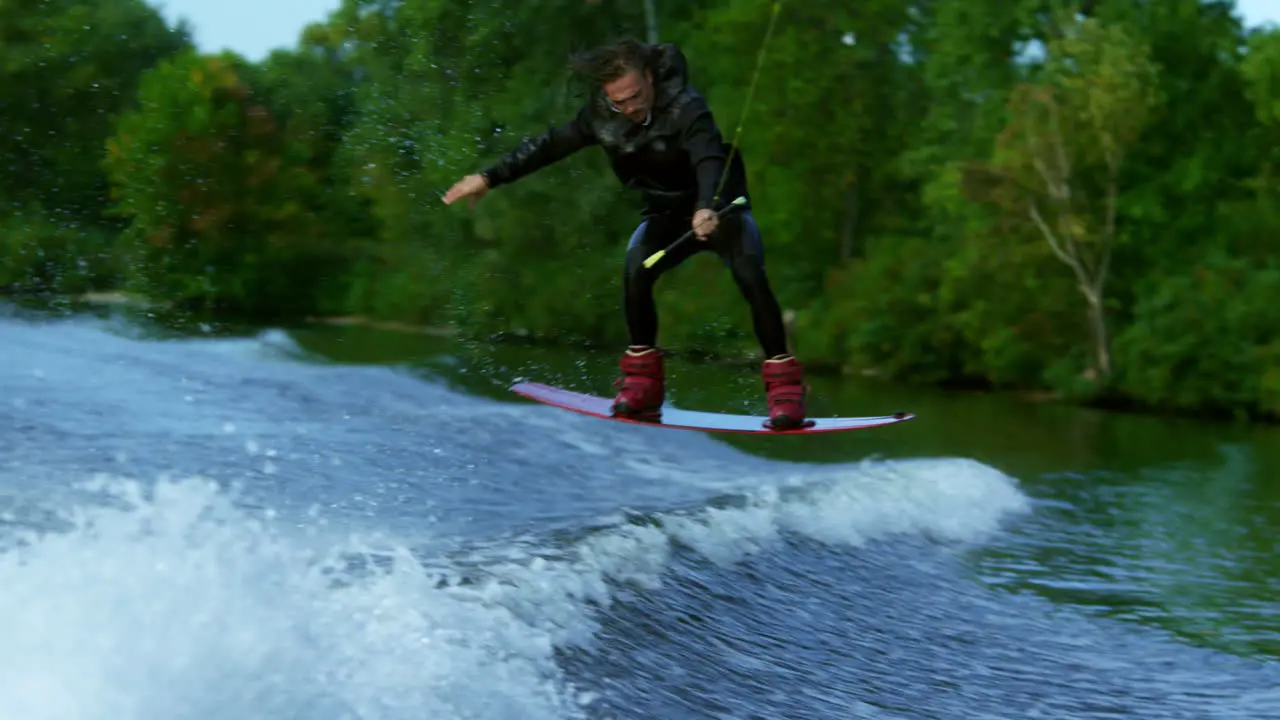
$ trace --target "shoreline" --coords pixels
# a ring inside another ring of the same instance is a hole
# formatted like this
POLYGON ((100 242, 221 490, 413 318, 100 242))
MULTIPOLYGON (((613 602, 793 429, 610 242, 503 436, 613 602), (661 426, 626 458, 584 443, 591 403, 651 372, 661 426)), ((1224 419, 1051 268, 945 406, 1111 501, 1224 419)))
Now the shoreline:
POLYGON ((307 316, 301 319, 304 323, 345 327, 356 326, 367 327, 394 332, 401 332, 413 334, 422 334, 438 337, 454 337, 458 335, 459 331, 456 327, 443 325, 418 325, 401 321, 381 320, 360 315, 343 315, 341 316, 307 316))

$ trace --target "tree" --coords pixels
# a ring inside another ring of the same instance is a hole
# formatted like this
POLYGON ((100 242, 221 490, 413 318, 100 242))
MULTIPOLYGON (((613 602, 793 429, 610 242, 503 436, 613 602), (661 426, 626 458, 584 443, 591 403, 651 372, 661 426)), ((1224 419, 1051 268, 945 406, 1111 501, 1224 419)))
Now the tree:
MULTIPOLYGON (((1254 106, 1257 119, 1268 132, 1270 142, 1264 141, 1265 147, 1274 148, 1280 137, 1280 29, 1271 29, 1253 34, 1249 39, 1248 51, 1242 62, 1241 71, 1246 83, 1246 94, 1254 106)), ((1272 189, 1273 181, 1271 163, 1266 161, 1261 185, 1264 191, 1272 189)), ((1273 148, 1265 161, 1276 160, 1276 153, 1273 148)))
POLYGON ((903 35, 911 22, 906 5, 882 0, 851 5, 834 2, 793 3, 773 13, 756 0, 729 0, 707 9, 700 25, 718 28, 716 33, 693 32, 684 45, 698 74, 694 82, 706 92, 728 141, 738 137, 737 151, 747 163, 757 216, 767 230, 770 245, 787 248, 793 259, 775 270, 780 286, 794 290, 798 302, 820 293, 829 270, 864 254, 867 242, 878 233, 897 231, 919 213, 895 158, 908 144, 925 111, 919 98, 919 74, 901 61, 903 35), (823 128, 820 140, 815 140, 814 128, 823 128), (760 61, 758 79, 752 74, 760 61), (791 246, 806 248, 799 254, 791 246))
POLYGON ((142 72, 191 44, 185 26, 169 29, 154 8, 141 0, 10 0, 0 3, 0 171, 0 199, 17 203, 38 202, 56 223, 96 222, 107 204, 106 179, 99 165, 103 141, 110 135, 112 117, 132 102, 142 72))
POLYGON ((139 107, 118 117, 116 135, 109 140, 105 164, 118 205, 113 210, 130 221, 122 239, 132 283, 152 296, 190 307, 216 308, 239 313, 287 313, 310 304, 316 278, 325 277, 334 256, 333 239, 319 210, 320 184, 303 144, 291 141, 258 92, 245 80, 251 66, 231 53, 209 56, 186 51, 162 63, 143 77, 139 93, 139 107))
POLYGON ((1241 69, 1247 80, 1247 93, 1256 108, 1258 119, 1267 126, 1280 128, 1280 29, 1271 29, 1253 34, 1248 40, 1248 53, 1243 61, 1241 69))
POLYGON ((1116 225, 1126 154, 1148 125, 1161 98, 1157 85, 1158 71, 1146 47, 1121 25, 1073 15, 1059 15, 1057 32, 1047 44, 1047 57, 1036 81, 1021 83, 1014 89, 1008 107, 1009 121, 997 140, 992 162, 969 166, 970 189, 1001 207, 1007 214, 1026 220, 1059 260, 1069 268, 1086 305, 1092 347, 1090 377, 1105 382, 1112 373, 1106 306, 1106 290, 1112 254, 1121 233, 1116 225))

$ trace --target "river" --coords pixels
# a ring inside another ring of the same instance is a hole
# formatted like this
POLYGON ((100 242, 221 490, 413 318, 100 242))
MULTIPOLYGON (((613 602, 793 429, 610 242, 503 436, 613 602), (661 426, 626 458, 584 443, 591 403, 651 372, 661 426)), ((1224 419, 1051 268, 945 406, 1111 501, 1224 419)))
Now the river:
MULTIPOLYGON (((55 310, 3 305, 0 319, 0 717, 26 720, 524 718, 958 718, 1280 718, 1280 430, 1089 410, 856 379, 814 378, 813 415, 917 414, 911 422, 864 431, 811 437, 720 436, 607 422, 524 401, 505 389, 519 378, 608 393, 614 353, 487 344, 356 327, 252 328, 180 323, 113 306, 55 310)), ((674 359, 669 360, 670 399, 679 407, 759 412, 763 400, 756 371, 674 359)))

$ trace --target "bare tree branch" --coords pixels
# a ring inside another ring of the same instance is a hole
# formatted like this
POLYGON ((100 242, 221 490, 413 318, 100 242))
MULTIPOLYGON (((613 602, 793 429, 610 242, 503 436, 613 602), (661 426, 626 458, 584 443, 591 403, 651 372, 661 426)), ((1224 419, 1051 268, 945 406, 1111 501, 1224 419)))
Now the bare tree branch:
POLYGON ((1055 255, 1072 269, 1080 282, 1087 282, 1088 277, 1075 256, 1067 254, 1056 235, 1043 218, 1034 200, 1028 202, 1028 213, 1042 233, 1055 255))
POLYGON ((1052 131, 1053 144, 1057 152, 1062 187, 1061 192, 1062 201, 1067 207, 1063 210, 1069 210, 1071 199, 1070 183, 1073 169, 1068 157, 1066 147, 1066 139, 1063 133, 1059 106, 1052 94, 1048 94, 1047 103, 1049 108, 1052 131))
POLYGON ((1102 258, 1097 271, 1095 281, 1099 290, 1105 285, 1109 269, 1116 237, 1116 223, 1119 187, 1118 170, 1119 163, 1118 152, 1108 152, 1107 157, 1108 171, 1107 175, 1105 232, 1105 250, 1102 254, 1102 258))

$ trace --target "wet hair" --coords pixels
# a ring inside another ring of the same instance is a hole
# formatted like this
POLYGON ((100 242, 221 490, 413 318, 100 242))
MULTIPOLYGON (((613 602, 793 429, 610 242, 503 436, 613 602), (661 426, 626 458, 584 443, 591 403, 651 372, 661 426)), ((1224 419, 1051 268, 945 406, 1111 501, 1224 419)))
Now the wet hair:
POLYGON ((574 73, 597 87, 601 87, 633 71, 643 72, 648 66, 649 46, 632 39, 624 39, 617 42, 582 52, 571 57, 570 66, 574 73))

